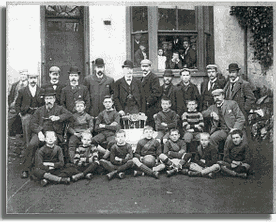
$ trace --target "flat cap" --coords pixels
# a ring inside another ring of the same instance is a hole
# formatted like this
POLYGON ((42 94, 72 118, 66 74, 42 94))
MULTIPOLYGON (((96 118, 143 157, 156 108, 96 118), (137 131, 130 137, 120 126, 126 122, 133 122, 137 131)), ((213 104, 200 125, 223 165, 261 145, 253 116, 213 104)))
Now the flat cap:
POLYGON ((224 90, 222 89, 215 89, 217 90, 213 90, 212 93, 213 96, 217 96, 221 94, 224 94, 224 90))
POLYGON ((172 71, 173 70, 167 69, 164 71, 163 77, 174 77, 174 75, 172 71))
POLYGON ((140 64, 143 65, 151 65, 153 63, 149 60, 147 59, 143 59, 145 60, 142 60, 140 64))
POLYGON ((85 102, 82 100, 77 100, 76 99, 75 104, 79 104, 80 103, 84 105, 85 105, 85 102))
POLYGON ((210 64, 206 66, 206 69, 215 69, 213 68, 217 69, 218 67, 218 66, 214 64, 210 64))
POLYGON ((20 74, 24 74, 28 75, 28 69, 21 69, 23 70, 19 70, 19 72, 20 74))
POLYGON ((39 75, 40 74, 32 73, 28 73, 26 74, 30 77, 38 77, 39 75))
POLYGON ((49 70, 49 72, 60 73, 60 71, 61 71, 59 67, 55 66, 52 66, 49 70))

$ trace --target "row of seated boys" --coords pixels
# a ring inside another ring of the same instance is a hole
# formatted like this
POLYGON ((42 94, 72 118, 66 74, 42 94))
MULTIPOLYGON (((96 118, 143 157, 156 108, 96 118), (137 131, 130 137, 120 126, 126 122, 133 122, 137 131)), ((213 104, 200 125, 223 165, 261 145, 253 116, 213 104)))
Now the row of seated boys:
POLYGON ((212 179, 219 170, 236 177, 246 178, 250 168, 248 154, 248 144, 243 143, 243 135, 241 130, 235 130, 231 132, 232 144, 227 150, 224 150, 224 159, 219 162, 217 148, 210 144, 210 135, 207 133, 200 133, 200 143, 194 156, 187 151, 185 142, 180 139, 180 135, 178 129, 170 129, 169 137, 164 146, 164 150, 162 153, 161 144, 153 136, 153 127, 147 126, 143 129, 144 138, 138 141, 137 147, 134 155, 131 145, 126 142, 126 134, 123 129, 119 130, 115 133, 116 142, 111 147, 109 156, 100 158, 98 150, 92 143, 92 134, 87 132, 81 133, 81 143, 75 151, 73 162, 65 164, 62 150, 59 146, 55 144, 56 136, 53 131, 49 131, 45 132, 46 137, 44 146, 37 150, 35 158, 35 168, 33 172, 34 176, 41 180, 43 187, 51 181, 58 183, 70 184, 70 181, 76 181, 83 178, 92 179, 93 175, 97 168, 101 167, 108 171, 106 175, 109 180, 117 176, 122 179, 125 177, 125 172, 132 169, 134 176, 142 175, 146 174, 159 179, 159 172, 166 169, 167 176, 171 176, 177 173, 192 176, 206 176, 212 179))

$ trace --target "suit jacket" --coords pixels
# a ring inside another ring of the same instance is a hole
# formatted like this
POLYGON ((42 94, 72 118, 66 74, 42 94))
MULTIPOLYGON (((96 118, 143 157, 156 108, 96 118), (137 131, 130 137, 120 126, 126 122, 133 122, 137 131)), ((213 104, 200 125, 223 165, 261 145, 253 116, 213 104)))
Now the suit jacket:
POLYGON ((79 85, 75 87, 77 88, 73 90, 70 84, 67 85, 67 86, 62 89, 61 97, 60 101, 61 105, 71 112, 75 112, 75 101, 79 100, 80 99, 84 101, 86 107, 85 112, 89 112, 88 111, 90 108, 90 97, 89 92, 86 86, 82 85, 79 85))
MULTIPOLYGON (((23 116, 29 112, 31 114, 32 114, 32 110, 31 112, 30 108, 32 96, 28 86, 26 86, 18 91, 18 96, 15 103, 15 109, 17 114, 21 113, 23 116)), ((43 89, 37 86, 37 88, 36 93, 34 98, 36 101, 39 107, 43 105, 44 105, 44 99, 43 95, 44 91, 43 89)))
MULTIPOLYGON (((66 85, 67 84, 63 84, 59 81, 55 90, 56 94, 56 103, 59 105, 61 105, 60 101, 61 97, 62 90, 66 85)), ((43 88, 45 90, 47 88, 53 88, 53 86, 49 81, 49 83, 42 85, 41 88, 43 88)))
POLYGON ((15 93, 17 85, 21 82, 20 81, 16 81, 18 82, 13 83, 11 87, 11 89, 8 96, 8 105, 10 106, 12 102, 13 102, 15 98, 15 95, 16 91, 15 93))
POLYGON ((146 110, 153 114, 157 113, 159 109, 160 103, 159 105, 160 98, 162 93, 158 76, 155 74, 151 72, 147 75, 148 76, 142 78, 142 87, 145 94, 146 106, 146 110))
POLYGON ((182 81, 177 84, 178 91, 177 92, 177 113, 181 116, 186 111, 187 111, 186 105, 186 101, 191 99, 195 99, 198 103, 198 109, 200 112, 201 104, 201 97, 199 93, 199 91, 196 85, 190 82, 190 83, 187 90, 185 92, 184 87, 185 87, 182 81))
POLYGON ((93 74, 86 77, 85 78, 83 84, 87 87, 90 94, 91 105, 89 113, 91 116, 96 117, 98 116, 100 112, 104 110, 103 102, 104 96, 109 95, 113 95, 114 89, 114 79, 105 75, 104 75, 102 79, 100 79, 95 75, 97 74, 93 74))
MULTIPOLYGON (((135 52, 134 57, 134 61, 135 59, 134 64, 136 67, 140 67, 140 64, 143 59, 144 61, 144 56, 141 49, 140 48, 135 52)), ((147 54, 147 58, 148 58, 148 54, 146 53, 147 54)))
POLYGON ((196 53, 190 46, 188 50, 186 55, 184 50, 184 53, 180 56, 182 59, 182 64, 184 68, 186 64, 187 66, 187 68, 193 68, 195 65, 196 67, 197 57, 196 53))
MULTIPOLYGON (((168 97, 169 99, 170 97, 171 103, 171 109, 175 111, 176 113, 177 111, 177 90, 178 88, 174 85, 172 83, 168 86, 167 93, 168 94, 164 94, 164 84, 161 86, 162 90, 162 94, 160 98, 162 98, 164 96, 168 97)), ((161 111, 161 106, 160 109, 161 111)))
MULTIPOLYGON (((208 108, 209 106, 214 104, 214 100, 212 95, 211 92, 208 91, 208 89, 209 77, 208 79, 204 79, 204 80, 201 84, 201 101, 202 109, 200 110, 204 110, 208 108)), ((216 89, 223 89, 225 85, 225 78, 217 78, 217 80, 215 81, 211 91, 212 91, 216 89)))
POLYGON ((239 76, 239 80, 235 83, 232 94, 231 92, 230 94, 230 85, 231 87, 230 81, 227 82, 225 88, 224 87, 225 95, 225 99, 231 100, 235 100, 238 104, 240 108, 243 112, 245 115, 246 113, 248 114, 250 110, 252 105, 255 101, 256 99, 251 89, 250 84, 250 83, 244 80, 240 77, 239 76))
POLYGON ((218 158, 218 152, 217 148, 209 143, 207 147, 204 150, 200 144, 197 148, 196 154, 195 155, 194 162, 203 167, 209 167, 213 165, 214 164, 216 164, 219 159, 218 158), (204 159, 205 161, 205 163, 204 163, 199 159, 204 159))
MULTIPOLYGON (((222 109, 222 114, 224 118, 226 124, 229 129, 235 128, 238 129, 243 130, 245 122, 245 118, 236 101, 230 100, 224 100, 224 102, 221 109, 222 109)), ((202 112, 202 114, 204 118, 209 117, 212 112, 214 112, 218 114, 218 109, 215 103, 214 105, 212 105, 206 110, 202 112)), ((218 126, 219 121, 212 120, 212 126, 210 131, 210 135, 211 134, 216 131, 216 129, 218 126)))
MULTIPOLYGON (((124 110, 125 110, 125 103, 129 94, 128 89, 129 89, 129 85, 127 83, 125 79, 125 77, 123 77, 115 82, 114 89, 114 100, 115 106, 117 111, 124 110)), ((140 82, 137 78, 133 77, 131 84, 132 90, 132 94, 134 97, 138 105, 139 109, 139 111, 145 113, 145 96, 144 92, 142 88, 141 81, 140 82)))
POLYGON ((58 135, 58 136, 60 140, 63 134, 64 122, 69 119, 72 115, 70 112, 63 107, 56 104, 54 104, 54 105, 50 112, 48 114, 48 112, 45 105, 37 109, 31 118, 30 123, 30 128, 33 133, 37 134, 41 131, 44 131, 43 125, 44 121, 50 121, 43 119, 48 117, 51 115, 59 116, 60 118, 60 120, 52 122, 55 133, 58 135))

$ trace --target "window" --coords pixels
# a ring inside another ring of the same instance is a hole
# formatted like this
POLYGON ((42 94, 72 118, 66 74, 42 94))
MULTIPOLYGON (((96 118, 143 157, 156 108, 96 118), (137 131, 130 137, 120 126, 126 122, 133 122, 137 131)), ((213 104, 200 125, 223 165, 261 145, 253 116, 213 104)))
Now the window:
POLYGON ((162 74, 165 69, 173 69, 174 73, 178 73, 181 68, 186 67, 192 69, 196 75, 205 75, 205 69, 206 65, 214 62, 213 17, 213 7, 209 6, 194 6, 182 3, 175 6, 162 5, 154 6, 135 6, 127 8, 127 56, 134 61, 135 67, 135 73, 139 73, 140 69, 140 61, 145 58, 151 59, 153 66, 153 70, 158 74, 162 74))

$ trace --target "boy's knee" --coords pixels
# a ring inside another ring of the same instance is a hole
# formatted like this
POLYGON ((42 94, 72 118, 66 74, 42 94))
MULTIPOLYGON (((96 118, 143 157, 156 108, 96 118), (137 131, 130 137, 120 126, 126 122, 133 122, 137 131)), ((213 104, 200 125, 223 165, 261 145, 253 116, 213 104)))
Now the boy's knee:
POLYGON ((169 158, 164 154, 162 153, 159 155, 159 159, 163 162, 167 159, 169 158))
POLYGON ((42 179, 44 175, 46 172, 46 171, 39 168, 35 168, 33 172, 33 175, 39 179, 42 179))
POLYGON ((140 162, 138 158, 134 157, 132 160, 132 161, 135 165, 139 167, 140 166, 143 164, 140 162))

